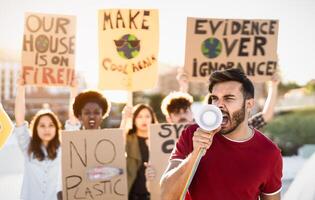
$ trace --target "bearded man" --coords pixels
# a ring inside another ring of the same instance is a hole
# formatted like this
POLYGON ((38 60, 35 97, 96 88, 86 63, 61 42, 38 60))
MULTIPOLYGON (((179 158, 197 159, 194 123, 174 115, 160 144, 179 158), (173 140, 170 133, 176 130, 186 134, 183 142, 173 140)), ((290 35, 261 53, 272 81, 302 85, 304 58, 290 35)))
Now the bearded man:
POLYGON ((282 158, 279 148, 270 140, 259 131, 248 126, 248 120, 251 110, 254 106, 254 87, 252 83, 240 69, 233 68, 223 71, 214 72, 210 77, 209 91, 211 94, 211 102, 221 110, 223 114, 223 118, 221 126, 217 129, 210 132, 206 132, 200 129, 197 124, 189 126, 184 130, 179 139, 174 150, 171 155, 169 164, 164 174, 161 179, 161 195, 162 199, 175 200, 179 199, 191 172, 200 149, 204 148, 206 151, 200 162, 197 170, 186 195, 186 199, 199 200, 209 199, 214 200, 255 200, 259 199, 264 200, 280 200, 282 169, 282 158))

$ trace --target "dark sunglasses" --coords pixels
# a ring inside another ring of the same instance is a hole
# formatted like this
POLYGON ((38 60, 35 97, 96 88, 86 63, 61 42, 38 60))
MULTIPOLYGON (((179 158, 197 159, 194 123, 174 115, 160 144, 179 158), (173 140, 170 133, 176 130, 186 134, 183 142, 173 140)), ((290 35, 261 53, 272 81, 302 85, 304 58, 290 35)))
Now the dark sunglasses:
POLYGON ((119 40, 114 40, 116 47, 120 48, 129 43, 131 46, 131 47, 135 48, 139 46, 140 42, 140 40, 136 40, 128 41, 121 39, 119 40))

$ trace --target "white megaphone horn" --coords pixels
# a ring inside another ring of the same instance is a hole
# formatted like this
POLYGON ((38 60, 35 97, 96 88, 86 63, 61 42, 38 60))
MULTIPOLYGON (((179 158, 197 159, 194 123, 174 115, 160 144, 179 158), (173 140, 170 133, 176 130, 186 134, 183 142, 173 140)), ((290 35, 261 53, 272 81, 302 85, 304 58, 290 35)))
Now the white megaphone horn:
POLYGON ((203 105, 198 111, 195 116, 195 120, 201 129, 207 132, 209 132, 216 129, 221 125, 223 117, 222 114, 221 110, 216 106, 215 105, 207 104, 208 105, 203 105))

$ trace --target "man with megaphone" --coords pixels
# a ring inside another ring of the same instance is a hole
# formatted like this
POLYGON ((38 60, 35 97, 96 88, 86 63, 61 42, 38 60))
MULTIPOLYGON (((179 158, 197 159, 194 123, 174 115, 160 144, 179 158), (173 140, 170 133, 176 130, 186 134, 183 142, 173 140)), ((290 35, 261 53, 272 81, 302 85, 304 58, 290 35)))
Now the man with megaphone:
MULTIPOLYGON (((170 158, 170 163, 161 179, 161 198, 169 200, 186 199, 199 200, 203 199, 220 200, 252 200, 256 199, 269 200, 276 200, 280 199, 282 168, 282 159, 280 151, 276 145, 259 131, 248 126, 248 119, 251 111, 254 106, 254 87, 252 83, 240 69, 235 68, 222 71, 218 71, 211 74, 210 79, 209 91, 211 95, 212 104, 218 107, 222 114, 221 120, 208 120, 206 116, 211 116, 218 117, 220 114, 205 115, 206 112, 200 115, 200 120, 196 119, 197 124, 194 124, 186 128, 181 135, 170 158), (221 122, 217 127, 212 124, 217 121, 221 122)), ((218 113, 210 109, 213 113, 218 113)))

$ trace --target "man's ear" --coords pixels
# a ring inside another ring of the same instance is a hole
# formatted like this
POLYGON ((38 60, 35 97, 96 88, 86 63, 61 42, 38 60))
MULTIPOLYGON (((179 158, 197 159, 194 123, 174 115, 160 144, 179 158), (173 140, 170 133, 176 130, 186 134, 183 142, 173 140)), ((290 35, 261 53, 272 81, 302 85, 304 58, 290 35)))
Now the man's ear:
POLYGON ((253 108, 254 108, 255 104, 254 98, 250 98, 252 99, 249 99, 245 101, 246 103, 246 108, 249 113, 253 108))

